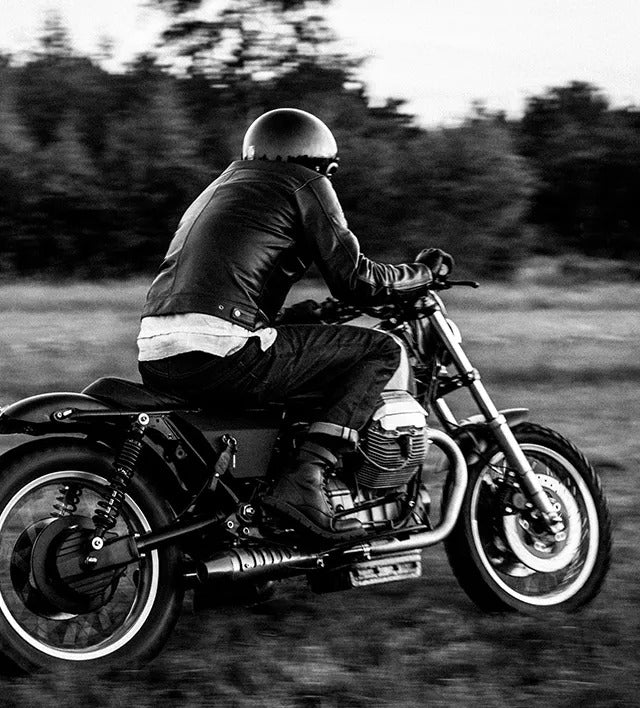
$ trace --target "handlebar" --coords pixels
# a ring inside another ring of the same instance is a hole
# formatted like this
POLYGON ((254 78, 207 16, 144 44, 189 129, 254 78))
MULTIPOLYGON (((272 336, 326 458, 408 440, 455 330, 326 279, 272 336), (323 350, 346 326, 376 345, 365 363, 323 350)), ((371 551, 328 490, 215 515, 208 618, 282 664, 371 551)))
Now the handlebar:
POLYGON ((362 306, 345 303, 330 297, 321 303, 311 300, 307 300, 288 307, 279 314, 279 324, 307 324, 323 322, 327 324, 343 323, 357 318, 362 315, 369 315, 379 319, 398 322, 407 321, 426 313, 434 304, 444 306, 437 294, 438 291, 450 289, 454 287, 480 287, 477 282, 469 280, 449 280, 445 277, 439 279, 432 283, 429 291, 413 300, 403 300, 399 298, 382 305, 371 306, 367 305, 362 306))
MULTIPOLYGON (((329 298, 319 304, 319 317, 326 322, 333 323, 347 322, 363 315, 370 315, 379 319, 390 319, 395 318, 405 320, 415 316, 426 309, 429 297, 422 296, 414 301, 400 301, 374 306, 358 306, 344 303, 333 298, 329 298)), ((444 278, 434 282, 430 290, 435 292, 450 289, 454 287, 465 287, 478 288, 480 283, 470 280, 448 280, 444 278)))

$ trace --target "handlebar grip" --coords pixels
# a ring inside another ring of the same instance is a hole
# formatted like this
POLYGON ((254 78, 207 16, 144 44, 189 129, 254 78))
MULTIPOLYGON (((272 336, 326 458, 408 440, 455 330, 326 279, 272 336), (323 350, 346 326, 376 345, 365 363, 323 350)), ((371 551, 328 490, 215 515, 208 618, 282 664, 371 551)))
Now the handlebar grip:
POLYGON ((436 280, 431 287, 431 289, 436 290, 444 290, 459 286, 466 287, 479 288, 480 286, 478 282, 470 280, 450 280, 444 279, 442 280, 436 280))

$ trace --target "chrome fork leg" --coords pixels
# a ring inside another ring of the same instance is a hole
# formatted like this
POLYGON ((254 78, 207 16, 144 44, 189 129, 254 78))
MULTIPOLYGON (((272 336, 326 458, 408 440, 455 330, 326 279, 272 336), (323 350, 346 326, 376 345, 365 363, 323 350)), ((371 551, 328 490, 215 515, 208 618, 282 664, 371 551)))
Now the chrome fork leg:
POLYGON ((438 308, 428 316, 431 323, 446 346, 458 372, 466 381, 471 394, 485 418, 508 462, 516 471, 520 478, 522 487, 554 533, 559 533, 565 529, 561 518, 554 509, 530 464, 518 443, 504 416, 500 413, 480 380, 480 374, 475 370, 461 346, 456 340, 442 312, 438 308))
POLYGON ((498 414, 494 419, 488 421, 489 426, 492 430, 501 449, 504 453, 508 463, 515 469, 520 478, 520 482, 529 498, 547 521, 552 532, 557 533, 564 531, 564 524, 561 517, 554 509, 536 475, 519 445, 505 418, 502 414, 498 414))

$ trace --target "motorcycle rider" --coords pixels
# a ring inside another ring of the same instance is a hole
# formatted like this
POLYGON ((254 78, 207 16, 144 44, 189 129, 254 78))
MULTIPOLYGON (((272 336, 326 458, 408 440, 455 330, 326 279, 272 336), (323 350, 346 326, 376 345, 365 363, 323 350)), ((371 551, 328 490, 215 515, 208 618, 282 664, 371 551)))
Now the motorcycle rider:
POLYGON ((453 258, 438 249, 425 249, 413 263, 390 265, 374 262, 362 254, 356 237, 349 229, 330 179, 338 167, 337 144, 329 128, 311 113, 283 107, 266 113, 253 122, 244 136, 241 160, 235 161, 195 199, 182 218, 145 303, 138 340, 140 373, 146 385, 210 407, 216 400, 256 406, 310 392, 324 393, 321 414, 313 421, 293 467, 285 472, 262 503, 308 532, 326 539, 351 539, 363 533, 359 520, 335 517, 324 487, 326 476, 336 464, 340 454, 356 446, 359 432, 371 417, 383 388, 407 386, 407 377, 400 381, 404 352, 400 343, 385 333, 360 327, 297 323, 306 320, 304 306, 292 307, 277 319, 290 288, 315 262, 334 297, 355 304, 382 304, 394 298, 414 298, 427 290, 435 277, 452 269, 453 258))

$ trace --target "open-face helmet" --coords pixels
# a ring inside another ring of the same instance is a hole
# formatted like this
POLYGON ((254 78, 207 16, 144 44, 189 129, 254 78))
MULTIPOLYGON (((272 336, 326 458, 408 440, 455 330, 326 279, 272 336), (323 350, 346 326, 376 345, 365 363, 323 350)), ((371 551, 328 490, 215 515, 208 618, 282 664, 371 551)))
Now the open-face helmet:
POLYGON ((248 129, 244 137, 242 151, 242 159, 254 160, 286 161, 301 164, 329 177, 333 175, 338 168, 337 144, 330 130, 319 118, 305 111, 292 108, 281 108, 267 112, 255 120, 248 129))

